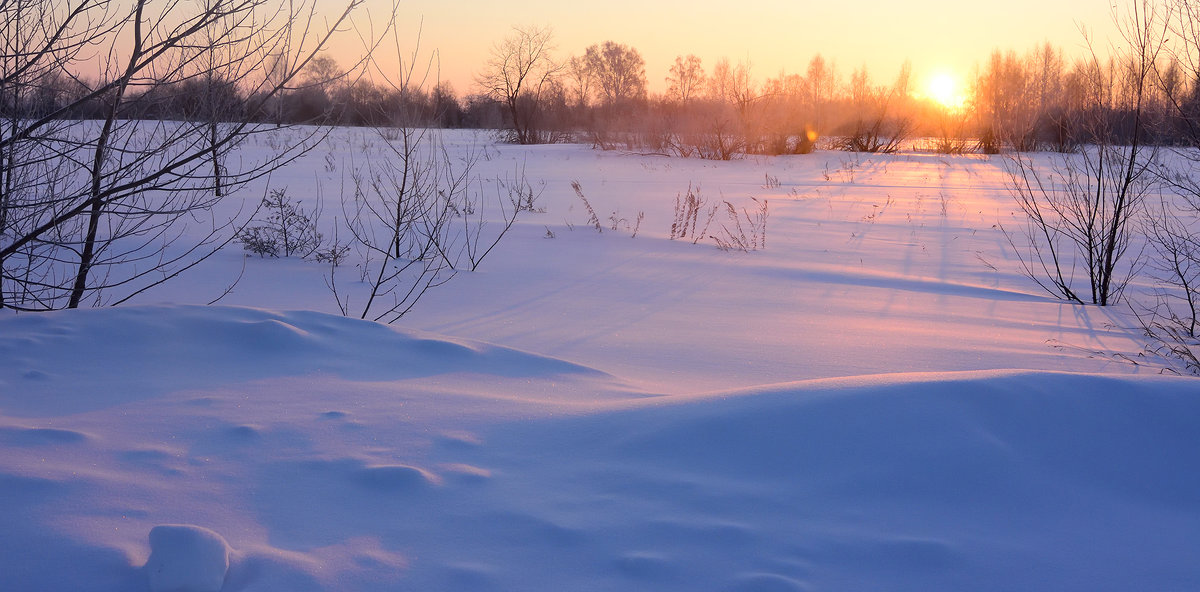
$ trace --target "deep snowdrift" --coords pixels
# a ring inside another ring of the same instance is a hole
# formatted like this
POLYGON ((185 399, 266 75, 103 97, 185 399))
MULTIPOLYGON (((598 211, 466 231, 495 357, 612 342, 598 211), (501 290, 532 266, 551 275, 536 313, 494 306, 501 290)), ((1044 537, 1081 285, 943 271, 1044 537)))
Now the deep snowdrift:
POLYGON ((1200 384, 1185 379, 997 371, 826 379, 691 396, 647 397, 592 369, 512 350, 423 335, 317 313, 281 313, 238 308, 174 306, 26 315, 0 320, 0 444, 0 522, 5 590, 138 590, 160 582, 210 582, 228 544, 224 590, 552 590, 1054 589, 1065 590, 1192 589, 1199 583, 1200 431, 1200 384))

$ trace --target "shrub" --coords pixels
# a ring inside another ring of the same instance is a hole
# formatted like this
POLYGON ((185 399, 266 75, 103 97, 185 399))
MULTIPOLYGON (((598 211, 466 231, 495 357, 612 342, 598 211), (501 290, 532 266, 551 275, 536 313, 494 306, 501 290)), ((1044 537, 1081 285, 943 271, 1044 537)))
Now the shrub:
MULTIPOLYGON (((242 243, 245 250, 263 257, 290 257, 294 255, 307 258, 317 252, 323 246, 324 238, 317 230, 315 219, 318 215, 306 213, 298 200, 294 201, 287 197, 285 188, 270 191, 270 195, 262 200, 261 209, 268 213, 262 224, 245 228, 238 236, 238 241, 242 243)), ((340 255, 335 258, 341 259, 340 255)))

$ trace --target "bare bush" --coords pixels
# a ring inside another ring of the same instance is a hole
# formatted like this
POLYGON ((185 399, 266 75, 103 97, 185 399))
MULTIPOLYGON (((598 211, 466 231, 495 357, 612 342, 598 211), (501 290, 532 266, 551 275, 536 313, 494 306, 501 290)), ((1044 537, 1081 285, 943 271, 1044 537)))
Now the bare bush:
POLYGON ((847 133, 832 143, 838 149, 854 152, 879 153, 893 153, 899 150, 911 136, 915 128, 915 122, 909 114, 904 112, 904 104, 908 99, 908 88, 911 66, 906 62, 895 83, 890 87, 872 87, 865 67, 855 72, 852 78, 850 90, 855 108, 859 115, 851 125, 847 133))
POLYGON ((1174 371, 1200 376, 1200 264, 1200 241, 1188 222, 1194 222, 1194 214, 1182 210, 1164 197, 1152 217, 1148 217, 1145 230, 1153 252, 1147 265, 1157 285, 1152 304, 1134 307, 1134 313, 1147 341, 1147 351, 1162 358, 1174 371))
POLYGON ((1137 265, 1140 252, 1126 259, 1149 188, 1148 161, 1137 147, 1096 146, 1081 153, 1077 158, 1067 157, 1059 158, 1048 174, 1038 170, 1028 158, 1018 155, 1009 160, 1014 197, 1028 221, 1018 243, 1015 235, 1005 230, 1011 245, 1017 253, 1023 272, 1047 292, 1057 297, 1082 304, 1088 302, 1103 306, 1118 302, 1137 265), (1075 270, 1086 277, 1086 289, 1080 290, 1075 270))
MULTIPOLYGON (((460 222, 454 234, 446 237, 445 241, 439 242, 439 250, 454 270, 464 266, 468 271, 475 271, 512 228, 521 212, 539 213, 544 212, 536 204, 541 191, 534 188, 527 178, 523 167, 514 170, 512 175, 496 181, 493 190, 496 206, 500 214, 497 228, 489 228, 489 218, 485 212, 483 197, 487 192, 481 181, 476 184, 477 190, 445 194, 451 199, 460 199, 459 203, 449 202, 460 222), (456 253, 447 250, 457 245, 460 250, 456 253)), ((466 162, 474 163, 473 157, 466 162)))
MULTIPOLYGON (((440 115, 420 110, 420 102, 403 99, 426 94, 426 81, 436 68, 434 58, 422 59, 418 40, 406 54, 397 41, 393 49, 403 67, 389 78, 377 65, 381 80, 412 109, 397 112, 391 125, 373 129, 377 142, 364 145, 367 161, 351 164, 352 197, 342 199, 345 227, 352 237, 350 243, 360 255, 358 290, 349 290, 339 286, 334 268, 325 279, 342 314, 391 324, 410 312, 429 291, 450 281, 461 271, 475 271, 512 228, 520 211, 535 211, 537 195, 520 168, 511 177, 496 182, 492 193, 474 171, 479 160, 489 158, 486 148, 455 155, 444 145, 442 133, 427 126, 440 115), (498 225, 487 213, 489 193, 494 195, 500 218, 498 225), (382 156, 373 155, 372 146, 382 145, 382 156), (363 294, 361 304, 354 301, 355 294, 363 294)), ((516 53, 507 57, 522 61, 494 72, 493 82, 519 98, 523 92, 528 76, 547 76, 549 32, 514 37, 496 50, 507 48, 516 53)), ((535 129, 532 121, 526 120, 521 129, 533 133, 535 129)))
MULTIPOLYGON (((1128 252, 1139 230, 1137 222, 1143 212, 1147 195, 1152 191, 1158 150, 1143 143, 1149 131, 1143 111, 1162 38, 1153 11, 1143 10, 1149 6, 1135 3, 1128 20, 1117 21, 1127 43, 1120 58, 1130 67, 1126 81, 1130 143, 1116 143, 1117 134, 1112 119, 1096 115, 1087 123, 1096 145, 1081 150, 1077 156, 1058 156, 1049 174, 1042 174, 1029 159, 1018 155, 1011 159, 1009 170, 1014 197, 1028 221, 1022 249, 1008 235, 1026 275, 1054 296, 1082 304, 1087 300, 1102 306, 1117 303, 1139 262, 1141 252, 1128 252), (1087 292, 1078 289, 1074 276, 1076 268, 1087 277, 1087 292)), ((1094 114, 1111 112, 1115 93, 1096 93, 1094 114)), ((1101 90, 1112 81, 1098 74, 1092 85, 1101 90)))
MULTIPOLYGON (((450 280, 456 272, 444 255, 454 212, 445 196, 458 196, 466 187, 467 179, 455 173, 446 155, 437 151, 421 151, 430 131, 401 129, 401 143, 384 143, 388 150, 386 158, 370 160, 353 174, 353 197, 349 200, 342 198, 347 227, 354 245, 362 252, 361 274, 367 289, 366 301, 357 309, 359 318, 377 321, 394 322, 409 312, 427 291, 450 280)), ((327 282, 343 315, 352 315, 350 298, 338 290, 335 274, 331 271, 327 282)))
POLYGON ((246 227, 238 235, 237 240, 243 244, 244 249, 260 256, 281 257, 298 256, 306 259, 317 252, 324 245, 324 238, 317 228, 317 219, 320 213, 319 209, 314 213, 306 212, 299 201, 292 201, 286 194, 286 189, 271 190, 268 196, 263 198, 260 209, 267 214, 261 224, 246 227))

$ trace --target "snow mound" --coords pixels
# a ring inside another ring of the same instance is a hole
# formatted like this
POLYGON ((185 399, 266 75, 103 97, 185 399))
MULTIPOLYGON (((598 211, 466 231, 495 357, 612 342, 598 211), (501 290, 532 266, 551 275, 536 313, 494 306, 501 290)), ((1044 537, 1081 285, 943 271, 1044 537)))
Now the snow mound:
POLYGON ((161 305, 69 311, 0 317, 0 387, 0 409, 10 415, 38 415, 83 412, 127 403, 170 392, 280 377, 332 376, 355 381, 387 381, 465 372, 519 378, 568 375, 601 376, 598 372, 565 361, 502 347, 403 330, 377 323, 308 311, 274 312, 252 308, 161 305))
POLYGON ((150 307, 0 318, 0 380, 19 389, 0 388, 0 540, 0 590, 141 590, 164 591, 352 592, 382 590, 654 590, 662 592, 790 592, 806 590, 1200 590, 1200 473, 1200 380, 1008 370, 882 375, 803 381, 708 393, 601 392, 613 385, 605 375, 561 360, 314 313, 280 313, 234 308, 150 307), (54 561, 68 561, 72 570, 46 570, 54 561), (528 396, 486 396, 498 391, 526 392, 528 396))
POLYGON ((223 585, 230 565, 231 550, 225 539, 213 531, 193 525, 161 525, 153 528, 148 535, 151 553, 145 567, 152 592, 219 592, 223 585))
POLYGON ((474 461, 492 468, 509 490, 507 515, 527 517, 479 535, 499 541, 514 531, 547 543, 510 562, 521 565, 539 555, 547 565, 568 565, 582 554, 603 550, 608 564, 592 575, 610 589, 705 590, 797 590, 862 589, 891 590, 1031 590, 1136 589, 1152 581, 1174 590, 1200 585, 1200 570, 1191 558, 1200 548, 1200 474, 1200 435, 1193 423, 1200 414, 1200 382, 1177 378, 1096 376, 1040 372, 984 372, 864 377, 806 382, 682 399, 659 399, 614 412, 532 422, 488 433, 489 449, 504 453, 474 461), (533 526, 546 522, 578 534, 552 543, 533 526))

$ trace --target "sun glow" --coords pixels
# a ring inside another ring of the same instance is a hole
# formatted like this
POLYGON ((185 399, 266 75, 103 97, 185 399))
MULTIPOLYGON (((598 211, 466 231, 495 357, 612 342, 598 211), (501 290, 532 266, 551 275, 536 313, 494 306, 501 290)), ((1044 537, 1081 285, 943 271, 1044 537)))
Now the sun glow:
POLYGON ((959 80, 952 74, 941 72, 930 78, 926 88, 926 96, 947 109, 957 109, 962 107, 965 101, 959 80))

